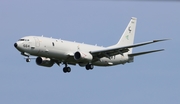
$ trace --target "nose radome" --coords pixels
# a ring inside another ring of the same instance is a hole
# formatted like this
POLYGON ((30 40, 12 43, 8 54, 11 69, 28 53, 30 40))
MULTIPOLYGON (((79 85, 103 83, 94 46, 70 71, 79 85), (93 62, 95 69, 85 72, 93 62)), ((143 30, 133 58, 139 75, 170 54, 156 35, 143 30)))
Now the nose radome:
POLYGON ((16 44, 18 43, 14 43, 14 46, 16 49, 18 45, 16 44))

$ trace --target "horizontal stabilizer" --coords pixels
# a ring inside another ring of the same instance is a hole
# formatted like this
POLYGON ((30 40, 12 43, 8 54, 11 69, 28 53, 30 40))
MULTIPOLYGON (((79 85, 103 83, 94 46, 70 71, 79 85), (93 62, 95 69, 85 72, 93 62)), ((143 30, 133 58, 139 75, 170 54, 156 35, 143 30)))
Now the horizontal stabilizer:
POLYGON ((136 44, 129 46, 130 48, 137 47, 145 45, 154 43, 163 41, 170 40, 168 39, 162 39, 160 40, 155 40, 151 41, 138 44, 136 44))
POLYGON ((164 49, 159 49, 161 50, 155 50, 143 52, 141 52, 129 54, 127 55, 131 57, 136 56, 147 54, 155 52, 164 51, 164 49))

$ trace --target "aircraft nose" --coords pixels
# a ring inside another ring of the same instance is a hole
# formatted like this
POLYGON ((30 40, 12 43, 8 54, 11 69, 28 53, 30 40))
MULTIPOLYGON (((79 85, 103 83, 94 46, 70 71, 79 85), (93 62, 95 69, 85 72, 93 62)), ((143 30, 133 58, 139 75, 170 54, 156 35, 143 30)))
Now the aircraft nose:
POLYGON ((16 49, 18 45, 16 44, 18 43, 14 43, 14 46, 16 49))

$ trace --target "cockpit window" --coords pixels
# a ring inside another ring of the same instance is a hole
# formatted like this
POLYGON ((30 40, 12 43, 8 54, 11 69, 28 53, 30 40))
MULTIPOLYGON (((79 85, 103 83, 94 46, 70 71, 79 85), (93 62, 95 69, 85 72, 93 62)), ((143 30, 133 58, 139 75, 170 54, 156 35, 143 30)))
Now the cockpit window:
POLYGON ((19 39, 19 41, 24 41, 24 39, 19 39))
POLYGON ((29 39, 19 39, 19 41, 29 41, 29 39))

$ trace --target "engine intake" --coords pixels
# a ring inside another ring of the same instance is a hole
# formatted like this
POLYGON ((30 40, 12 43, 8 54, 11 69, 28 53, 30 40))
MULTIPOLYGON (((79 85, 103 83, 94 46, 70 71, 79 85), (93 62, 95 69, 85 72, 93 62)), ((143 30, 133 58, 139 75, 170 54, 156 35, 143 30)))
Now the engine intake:
POLYGON ((54 65, 54 61, 53 61, 49 58, 41 57, 37 57, 36 60, 36 64, 40 66, 51 67, 54 65))
POLYGON ((76 53, 75 51, 74 58, 74 59, 80 62, 85 61, 87 62, 92 61, 93 57, 90 53, 86 52, 81 52, 77 51, 76 53))

